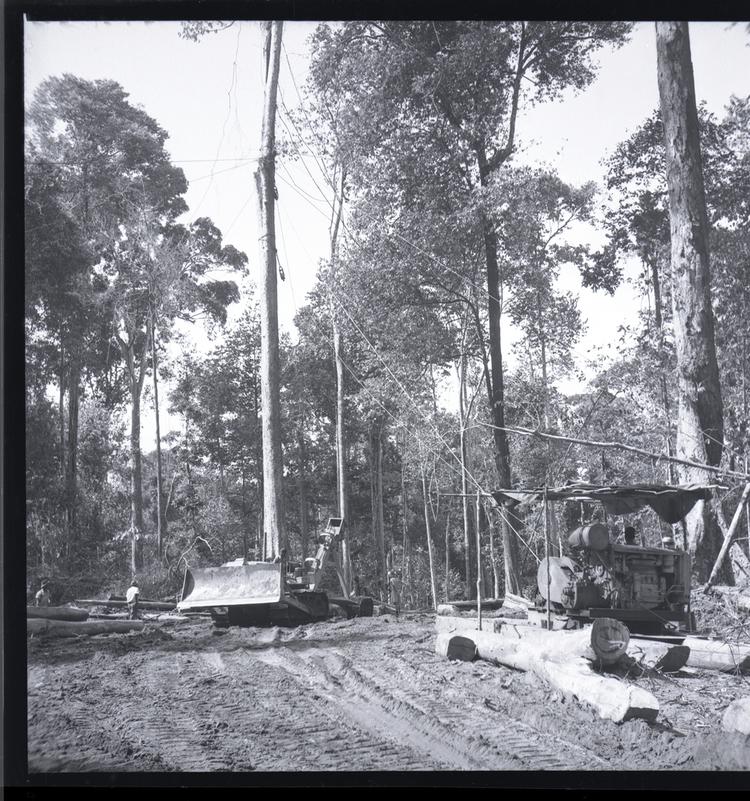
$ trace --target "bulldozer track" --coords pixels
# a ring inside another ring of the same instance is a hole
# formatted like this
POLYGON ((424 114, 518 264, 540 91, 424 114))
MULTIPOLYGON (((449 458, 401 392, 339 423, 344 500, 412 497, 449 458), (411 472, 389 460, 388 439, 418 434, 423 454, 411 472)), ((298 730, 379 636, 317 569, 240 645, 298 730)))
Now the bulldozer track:
POLYGON ((109 635, 83 640, 30 642, 27 695, 28 766, 32 774, 66 772, 259 772, 509 770, 675 769, 675 765, 748 766, 745 753, 725 748, 710 750, 715 740, 703 737, 703 729, 720 727, 723 708, 747 689, 735 676, 696 676, 682 681, 651 679, 648 685, 665 705, 664 725, 650 726, 639 720, 617 726, 597 718, 586 706, 566 702, 535 677, 479 662, 452 662, 436 654, 431 622, 374 618, 286 628, 213 630, 205 621, 174 631, 169 637, 156 630, 147 636, 109 635))
POLYGON ((567 770, 591 764, 591 755, 583 749, 571 749, 577 759, 556 757, 551 741, 548 747, 539 746, 540 733, 531 727, 502 723, 486 709, 480 711, 490 724, 474 734, 477 707, 483 704, 475 701, 467 706, 465 699, 449 701, 436 694, 434 687, 422 687, 417 671, 398 689, 393 687, 392 675, 404 666, 400 660, 384 657, 379 664, 356 668, 341 650, 313 648, 300 649, 276 648, 257 657, 270 664, 283 669, 336 704, 357 725, 366 727, 382 736, 394 739, 402 746, 433 757, 443 769, 496 770, 519 768, 550 770, 567 770))

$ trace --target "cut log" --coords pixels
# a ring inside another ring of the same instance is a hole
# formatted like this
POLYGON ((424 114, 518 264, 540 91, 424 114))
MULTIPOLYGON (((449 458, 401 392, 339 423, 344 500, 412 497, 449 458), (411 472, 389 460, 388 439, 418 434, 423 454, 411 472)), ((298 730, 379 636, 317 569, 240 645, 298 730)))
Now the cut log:
POLYGON ((736 700, 729 704, 723 715, 722 722, 722 728, 726 731, 732 733, 738 733, 746 736, 750 735, 750 697, 743 697, 736 700))
POLYGON ((687 665, 693 667, 724 672, 750 672, 750 644, 727 643, 721 640, 710 640, 692 636, 687 636, 682 643, 690 648, 687 665))
POLYGON ((347 613, 347 618, 360 617, 372 617, 374 604, 372 598, 367 596, 359 596, 351 598, 347 598, 328 595, 329 603, 341 608, 347 613))
POLYGON ((498 633, 479 631, 463 631, 459 634, 439 633, 435 647, 438 653, 448 653, 455 647, 458 653, 467 651, 466 639, 473 642, 481 659, 525 671, 532 671, 568 697, 572 696, 592 706, 602 718, 620 722, 635 718, 641 718, 651 721, 657 718, 659 707, 656 698, 649 692, 616 679, 596 674, 582 653, 601 647, 602 642, 609 643, 612 635, 618 630, 616 620, 614 627, 597 625, 602 619, 597 619, 591 628, 570 632, 538 631, 528 626, 518 626, 514 636, 508 630, 498 633), (451 643, 454 638, 460 640, 456 646, 451 643))
MULTIPOLYGON (((438 614, 435 619, 435 625, 438 632, 443 632, 459 633, 463 631, 478 631, 477 619, 476 615, 458 615, 438 614)), ((525 619, 518 619, 506 617, 494 617, 490 618, 483 618, 481 630, 491 632, 500 632, 505 627, 521 626, 528 627, 530 623, 525 619)))
POLYGON ((472 661, 477 657, 477 647, 473 640, 467 637, 448 632, 439 632, 437 638, 435 651, 451 660, 472 661))
POLYGON ((631 638, 628 645, 627 654, 631 657, 643 668, 664 672, 676 672, 687 664, 690 653, 689 646, 635 638, 631 638))
MULTIPOLYGON (((512 618, 493 618, 483 621, 483 632, 491 633, 514 640, 523 640, 533 644, 529 647, 538 648, 540 653, 551 658, 580 657, 605 664, 615 664, 627 651, 629 636, 628 628, 620 622, 607 618, 596 618, 593 624, 582 629, 549 631, 512 618)), ((475 618, 436 616, 436 630, 444 632, 470 635, 477 630, 475 618)))
MULTIPOLYGON (((85 600, 76 600, 76 603, 83 606, 102 606, 114 608, 127 607, 127 602, 122 600, 83 599, 85 600)), ((155 610, 170 611, 176 609, 176 604, 171 602, 151 601, 143 601, 139 600, 138 604, 139 608, 155 610)))
POLYGON ((105 621, 98 620, 94 621, 72 622, 41 619, 28 619, 27 624, 27 634, 41 634, 52 637, 70 637, 82 635, 90 636, 99 634, 122 633, 142 630, 146 624, 142 621, 127 621, 123 620, 105 621))
POLYGON ((87 619, 89 615, 87 610, 70 607, 35 607, 27 606, 27 618, 35 618, 68 621, 82 621, 87 619))
MULTIPOLYGON (((477 611, 477 600, 470 600, 468 601, 452 601, 449 603, 438 605, 438 615, 441 609, 453 609, 459 612, 477 611)), ((496 610, 501 608, 504 603, 504 598, 498 599, 482 599, 481 604, 483 611, 488 610, 496 610)))
POLYGON ((523 597, 510 593, 506 593, 504 600, 503 606, 512 609, 520 609, 522 610, 532 608, 534 607, 534 603, 523 597))

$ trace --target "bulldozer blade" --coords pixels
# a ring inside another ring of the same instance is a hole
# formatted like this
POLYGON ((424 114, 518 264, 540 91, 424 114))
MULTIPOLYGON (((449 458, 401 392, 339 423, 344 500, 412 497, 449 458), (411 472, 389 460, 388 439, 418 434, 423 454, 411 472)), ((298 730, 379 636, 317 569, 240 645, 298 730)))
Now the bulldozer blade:
POLYGON ((186 571, 181 602, 177 606, 179 611, 217 607, 246 606, 277 603, 282 599, 283 589, 282 564, 276 563, 255 562, 237 565, 225 565, 186 571))

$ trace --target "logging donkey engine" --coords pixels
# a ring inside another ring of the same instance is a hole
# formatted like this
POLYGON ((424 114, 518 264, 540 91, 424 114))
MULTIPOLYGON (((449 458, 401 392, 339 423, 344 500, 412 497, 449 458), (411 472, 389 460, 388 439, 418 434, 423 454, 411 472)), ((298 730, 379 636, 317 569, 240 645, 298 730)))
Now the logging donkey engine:
MULTIPOLYGON (((598 618, 613 618, 622 622, 634 633, 655 636, 680 636, 695 631, 695 620, 690 610, 691 557, 687 552, 673 547, 647 547, 635 544, 614 542, 607 525, 598 522, 576 528, 567 538, 569 555, 546 556, 538 567, 535 607, 529 610, 529 621, 546 628, 549 620, 552 628, 578 628, 598 618)), ((539 490, 499 491, 493 494, 497 502, 525 503, 536 501, 576 500, 602 503, 609 514, 619 515, 637 512, 649 505, 664 522, 676 524, 699 502, 710 499, 710 488, 695 486, 639 485, 627 487, 606 487, 583 484, 572 484, 557 489, 539 490)))

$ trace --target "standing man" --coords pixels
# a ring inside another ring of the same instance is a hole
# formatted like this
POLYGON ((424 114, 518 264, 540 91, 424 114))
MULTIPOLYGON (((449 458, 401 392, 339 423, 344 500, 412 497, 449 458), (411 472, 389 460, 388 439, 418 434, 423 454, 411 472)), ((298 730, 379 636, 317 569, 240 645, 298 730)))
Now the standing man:
POLYGON ((397 570, 393 570, 389 572, 389 600, 394 607, 396 616, 398 616, 400 612, 401 600, 401 595, 403 584, 397 570))
POLYGON ((627 526, 624 530, 624 538, 625 544, 630 545, 636 545, 636 532, 635 528, 631 526, 627 526))
POLYGON ((126 600, 128 607, 128 615, 130 620, 136 619, 138 616, 138 600, 140 591, 139 590, 137 582, 133 580, 126 593, 126 600))
POLYGON ((35 607, 50 607, 51 595, 49 589, 49 581, 43 579, 40 590, 35 594, 35 607))

